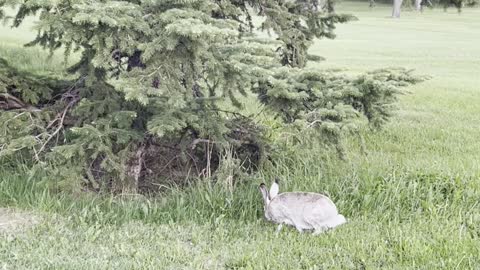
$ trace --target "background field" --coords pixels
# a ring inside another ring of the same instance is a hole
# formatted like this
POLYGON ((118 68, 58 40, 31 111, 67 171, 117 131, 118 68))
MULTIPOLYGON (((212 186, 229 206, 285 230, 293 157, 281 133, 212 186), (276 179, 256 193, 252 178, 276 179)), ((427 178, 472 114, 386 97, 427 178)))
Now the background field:
MULTIPOLYGON (((389 18, 390 6, 378 6, 371 11, 367 4, 344 2, 339 5, 339 11, 355 14, 361 20, 337 27, 337 39, 318 41, 311 51, 328 59, 318 66, 324 68, 343 68, 349 73, 391 66, 414 68, 418 74, 431 75, 432 79, 408 89, 408 93, 402 96, 397 114, 382 132, 365 133, 365 154, 361 151, 357 138, 348 138, 348 161, 339 161, 319 148, 295 149, 278 160, 279 166, 257 176, 231 194, 205 183, 184 191, 174 191, 158 200, 134 196, 119 198, 102 198, 92 195, 53 194, 21 170, 12 171, 8 165, 0 165, 0 206, 25 209, 39 216, 42 221, 34 228, 21 233, 0 233, 0 266, 9 269, 139 269, 462 269, 480 269, 480 237, 480 9, 465 9, 460 16, 453 8, 446 13, 441 9, 427 10, 422 14, 404 12, 399 20, 389 18), (282 190, 307 190, 327 192, 350 222, 338 229, 317 237, 286 229, 276 238, 274 234, 275 226, 262 220, 261 198, 256 186, 262 181, 269 182, 272 175, 281 175, 283 182, 282 190)), ((20 46, 32 37, 28 24, 20 31, 0 27, 0 56, 6 58, 15 67, 43 74, 64 75, 61 54, 48 61, 37 48, 24 49, 20 46)))

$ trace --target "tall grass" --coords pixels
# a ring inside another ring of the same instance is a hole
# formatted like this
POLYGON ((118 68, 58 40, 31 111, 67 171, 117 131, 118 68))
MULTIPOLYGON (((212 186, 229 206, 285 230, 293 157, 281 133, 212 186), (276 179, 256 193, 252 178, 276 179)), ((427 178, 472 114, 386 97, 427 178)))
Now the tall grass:
POLYGON ((469 176, 451 172, 442 172, 430 173, 422 170, 393 166, 388 170, 376 168, 370 164, 355 165, 337 160, 319 162, 318 152, 295 153, 295 158, 287 157, 278 159, 275 171, 264 172, 264 176, 259 175, 242 183, 232 192, 226 189, 220 184, 215 184, 209 181, 201 181, 184 190, 173 189, 159 196, 149 197, 131 194, 115 196, 84 193, 72 194, 52 191, 34 179, 27 177, 27 171, 14 175, 10 172, 2 172, 0 184, 0 204, 8 206, 68 214, 78 210, 83 221, 118 224, 133 220, 157 223, 186 222, 209 223, 221 218, 244 222, 254 222, 261 217, 262 207, 257 184, 264 181, 268 183, 276 176, 281 176, 281 190, 312 190, 327 194, 335 201, 342 213, 352 218, 368 215, 377 216, 382 220, 411 219, 420 216, 443 217, 455 214, 460 218, 467 218, 475 214, 480 200, 480 176, 469 176))

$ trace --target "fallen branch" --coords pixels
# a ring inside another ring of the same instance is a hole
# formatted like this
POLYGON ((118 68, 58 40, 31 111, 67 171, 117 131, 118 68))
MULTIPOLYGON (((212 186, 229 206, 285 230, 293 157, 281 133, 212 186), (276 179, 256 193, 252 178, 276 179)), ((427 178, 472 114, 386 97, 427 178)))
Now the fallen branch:
POLYGON ((56 117, 48 124, 46 128, 48 129, 52 127, 56 124, 56 128, 53 133, 49 134, 47 139, 42 145, 38 151, 36 151, 36 156, 37 162, 39 156, 45 149, 48 144, 53 138, 57 136, 64 126, 65 117, 70 109, 74 106, 80 101, 80 97, 78 89, 75 89, 77 85, 85 79, 81 78, 74 83, 67 92, 62 94, 61 101, 68 102, 62 112, 58 113, 56 117))
POLYGON ((18 98, 8 93, 0 93, 0 99, 4 99, 0 101, 0 109, 3 110, 16 110, 35 111, 41 111, 41 110, 34 106, 28 104, 24 102, 18 98))

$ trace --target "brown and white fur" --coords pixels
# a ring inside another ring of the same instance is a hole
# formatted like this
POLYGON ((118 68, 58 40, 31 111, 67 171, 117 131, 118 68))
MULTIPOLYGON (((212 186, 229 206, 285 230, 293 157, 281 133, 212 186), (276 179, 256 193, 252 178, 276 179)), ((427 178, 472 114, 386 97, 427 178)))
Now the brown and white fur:
POLYGON ((314 230, 314 234, 318 234, 347 222, 343 215, 339 214, 335 205, 329 198, 321 194, 309 192, 287 192, 278 194, 279 190, 278 180, 274 180, 269 192, 263 182, 259 187, 263 197, 265 215, 266 219, 278 224, 277 235, 282 228, 283 224, 294 226, 300 233, 304 230, 314 230))

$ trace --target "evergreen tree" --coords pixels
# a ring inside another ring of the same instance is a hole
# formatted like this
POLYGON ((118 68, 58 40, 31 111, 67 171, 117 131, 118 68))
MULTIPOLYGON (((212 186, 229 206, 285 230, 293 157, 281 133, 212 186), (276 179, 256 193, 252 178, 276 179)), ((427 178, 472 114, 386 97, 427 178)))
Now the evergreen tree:
MULTIPOLYGON (((183 160, 191 159, 196 164, 202 154, 208 155, 211 143, 217 156, 224 148, 233 147, 237 156, 250 149, 245 159, 256 156, 258 165, 265 159, 267 142, 253 116, 243 116, 240 97, 252 94, 287 126, 300 130, 315 130, 316 137, 337 145, 343 131, 357 126, 362 114, 377 128, 388 118, 399 87, 419 80, 404 70, 380 70, 351 79, 332 71, 317 71, 306 68, 307 62, 321 57, 308 55, 308 48, 317 38, 334 38, 335 24, 350 21, 353 16, 336 14, 333 1, 301 0, 292 1, 274 0, 130 0, 120 1, 86 0, 73 1, 61 0, 32 1, 22 0, 2 0, 0 6, 18 6, 18 13, 10 20, 13 26, 19 26, 27 16, 38 15, 37 37, 26 46, 41 46, 52 52, 61 48, 65 50, 65 58, 74 52, 81 53, 81 59, 68 69, 78 78, 67 87, 64 82, 54 82, 35 88, 9 82, 13 75, 0 68, 0 93, 33 105, 35 110, 18 109, 1 113, 0 118, 3 126, 0 153, 4 158, 19 153, 30 155, 39 164, 52 164, 51 173, 78 185, 86 178, 89 185, 98 188, 138 190, 150 169, 146 159, 161 152, 158 147, 162 145, 181 151, 183 160), (264 18, 259 30, 271 32, 277 38, 262 38, 257 35, 253 18, 258 16, 264 18)), ((215 166, 211 165, 210 159, 199 164, 211 171, 218 167, 218 158, 215 166)), ((14 72, 22 81, 26 77, 14 72)), ((37 83, 41 78, 29 80, 37 83)))
MULTIPOLYGON (((443 6, 445 11, 452 6, 456 8, 460 13, 463 7, 471 7, 475 6, 479 4, 480 0, 416 0, 412 1, 394 0, 393 5, 392 17, 396 18, 400 17, 401 9, 402 6, 410 7, 414 7, 418 11, 423 11, 423 7, 426 6, 433 7, 438 5, 443 6)), ((375 0, 369 0, 369 6, 373 8, 375 4, 375 0)))

